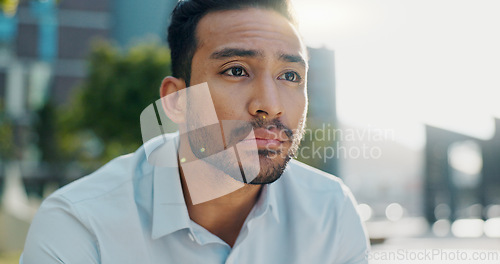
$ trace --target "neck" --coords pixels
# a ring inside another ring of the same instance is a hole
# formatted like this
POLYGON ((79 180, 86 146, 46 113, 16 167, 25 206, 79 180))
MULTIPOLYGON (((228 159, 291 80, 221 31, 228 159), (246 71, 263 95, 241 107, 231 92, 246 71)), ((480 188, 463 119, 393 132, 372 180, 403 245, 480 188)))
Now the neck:
MULTIPOLYGON (((208 201, 200 203, 194 203, 189 190, 196 191, 197 188, 190 183, 188 187, 186 179, 181 166, 179 166, 180 173, 183 192, 190 218, 195 222, 223 240, 231 246, 233 246, 246 218, 257 201, 261 190, 262 185, 252 185, 246 184, 232 192, 208 201)), ((217 194, 218 190, 206 190, 207 186, 209 189, 211 185, 203 185, 204 192, 212 192, 217 194)))

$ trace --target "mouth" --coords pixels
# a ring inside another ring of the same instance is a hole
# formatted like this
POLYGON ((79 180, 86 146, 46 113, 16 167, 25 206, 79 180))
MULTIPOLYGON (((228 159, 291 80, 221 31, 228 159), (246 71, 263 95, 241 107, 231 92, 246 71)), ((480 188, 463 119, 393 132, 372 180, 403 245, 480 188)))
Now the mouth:
POLYGON ((285 142, 290 141, 281 131, 274 129, 275 130, 270 130, 262 128, 257 128, 259 129, 254 129, 253 133, 250 133, 246 139, 242 140, 242 143, 247 144, 252 144, 253 146, 257 146, 257 150, 279 150, 285 142))
POLYGON ((255 139, 257 146, 258 149, 277 149, 285 142, 274 139, 256 138, 255 139))

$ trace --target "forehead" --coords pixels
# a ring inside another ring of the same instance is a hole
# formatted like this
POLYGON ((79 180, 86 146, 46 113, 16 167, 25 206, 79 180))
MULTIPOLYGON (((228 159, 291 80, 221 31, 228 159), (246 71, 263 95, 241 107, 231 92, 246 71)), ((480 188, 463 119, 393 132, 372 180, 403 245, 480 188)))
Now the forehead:
POLYGON ((284 17, 275 11, 257 8, 246 8, 248 9, 236 10, 218 11, 209 13, 202 18, 198 24, 196 31, 198 43, 198 48, 196 52, 209 53, 222 48, 242 48, 257 49, 263 51, 263 53, 294 54, 305 55, 305 47, 295 27, 284 17))

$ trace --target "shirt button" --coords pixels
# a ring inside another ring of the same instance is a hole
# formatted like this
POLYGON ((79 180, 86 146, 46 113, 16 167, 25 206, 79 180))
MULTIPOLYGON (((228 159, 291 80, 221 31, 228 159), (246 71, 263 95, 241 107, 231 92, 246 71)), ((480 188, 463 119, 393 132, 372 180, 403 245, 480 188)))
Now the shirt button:
POLYGON ((188 236, 192 242, 193 240, 194 242, 194 235, 193 237, 192 233, 191 234, 189 231, 188 236))

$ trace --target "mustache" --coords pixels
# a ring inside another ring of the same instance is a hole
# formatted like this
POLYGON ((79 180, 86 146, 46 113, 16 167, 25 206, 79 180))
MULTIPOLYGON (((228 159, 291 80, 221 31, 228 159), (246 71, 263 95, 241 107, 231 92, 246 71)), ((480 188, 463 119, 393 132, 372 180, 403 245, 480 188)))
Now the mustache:
MULTIPOLYGON (((244 122, 244 124, 234 129, 231 133, 231 138, 236 139, 242 140, 247 137, 250 132, 254 129, 258 129, 261 128, 269 130, 276 129, 281 133, 285 134, 289 141, 292 141, 294 134, 292 130, 284 124, 278 119, 267 120, 262 118, 256 118, 248 122, 244 122)), ((276 138, 280 138, 278 135, 276 138)))

